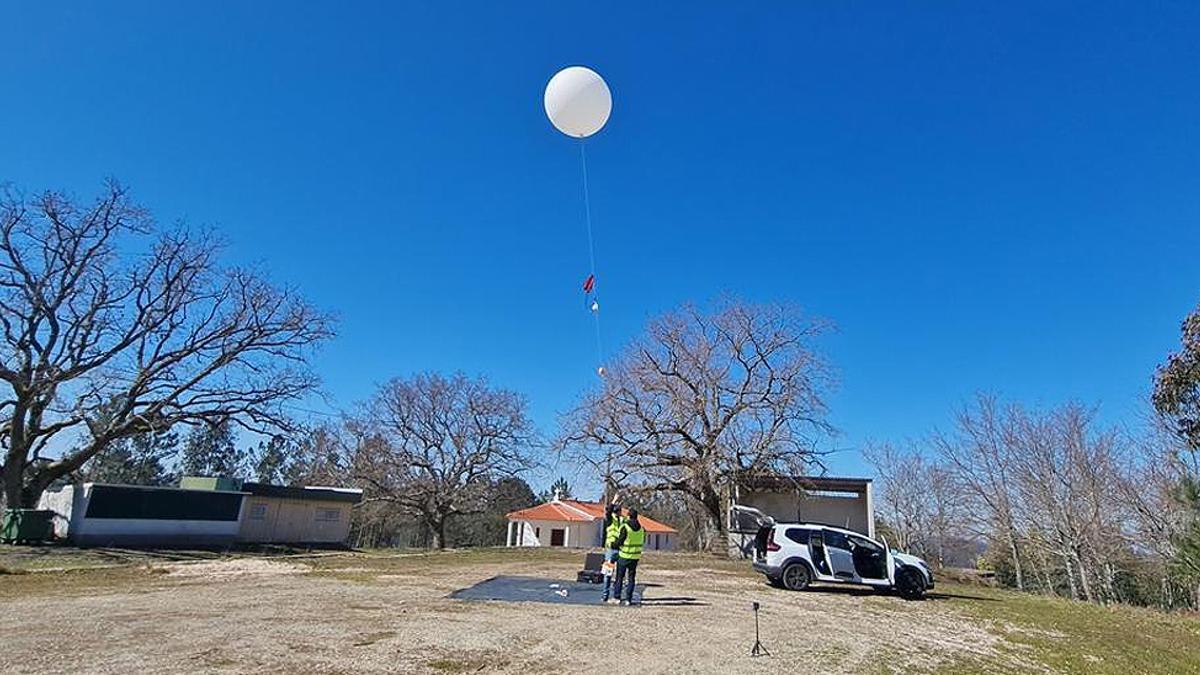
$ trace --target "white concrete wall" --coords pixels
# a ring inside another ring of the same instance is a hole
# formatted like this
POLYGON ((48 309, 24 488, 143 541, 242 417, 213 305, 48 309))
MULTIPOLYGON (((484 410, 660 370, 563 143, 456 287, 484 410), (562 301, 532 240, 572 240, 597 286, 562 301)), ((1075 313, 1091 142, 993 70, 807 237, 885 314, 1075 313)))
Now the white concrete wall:
MULTIPOLYGON (((76 503, 78 499, 82 497, 83 489, 76 490, 76 486, 66 486, 54 492, 44 492, 40 498, 36 508, 55 512, 53 523, 55 538, 66 539, 72 534, 70 526, 73 513, 77 507, 76 503)), ((79 513, 83 513, 83 508, 79 507, 79 513)))
MULTIPOLYGON (((559 528, 568 530, 568 539, 565 545, 570 548, 595 548, 602 544, 600 537, 602 521, 597 520, 589 523, 564 523, 560 521, 514 521, 512 526, 515 530, 514 536, 517 540, 516 546, 535 547, 551 545, 551 529, 559 528), (524 524, 524 531, 522 535, 522 524, 524 524)), ((658 532, 657 547, 654 533, 648 532, 644 550, 673 550, 676 543, 676 534, 658 532)), ((509 545, 508 539, 505 545, 509 545)))
MULTIPOLYGON (((864 494, 847 493, 847 496, 832 496, 818 493, 798 495, 791 491, 755 491, 742 489, 738 504, 758 509, 780 523, 807 522, 834 526, 851 530, 874 537, 874 526, 870 487, 868 482, 864 494)), ((729 537, 730 556, 741 557, 747 556, 754 539, 754 533, 731 533, 729 537)))
POLYGON ((153 519, 100 519, 84 518, 76 520, 72 527, 71 539, 79 543, 112 544, 147 542, 213 544, 231 543, 238 533, 238 521, 157 520, 153 519))
POLYGON ((811 522, 845 528, 870 535, 873 528, 870 515, 871 506, 866 495, 839 497, 816 494, 800 496, 790 492, 756 492, 743 490, 738 504, 757 508, 780 522, 811 522))
POLYGON ((513 527, 518 528, 518 546, 535 547, 551 547, 551 531, 556 528, 565 530, 565 546, 571 548, 590 548, 598 545, 601 520, 586 523, 555 521, 526 520, 528 521, 515 521, 513 527))
POLYGON ((655 533, 647 532, 645 546, 645 550, 662 550, 666 551, 673 550, 675 545, 675 535, 670 533, 655 533))

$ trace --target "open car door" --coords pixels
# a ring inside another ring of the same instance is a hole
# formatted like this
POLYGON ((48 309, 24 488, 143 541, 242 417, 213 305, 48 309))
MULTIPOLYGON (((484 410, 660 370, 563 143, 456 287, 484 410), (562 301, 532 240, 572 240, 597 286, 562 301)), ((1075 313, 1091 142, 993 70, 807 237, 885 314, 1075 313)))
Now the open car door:
POLYGON ((864 536, 848 535, 849 542, 855 571, 862 582, 874 585, 890 584, 888 571, 890 554, 885 546, 874 540, 864 536))
POLYGON ((756 508, 734 504, 730 509, 729 516, 730 534, 740 534, 743 542, 741 548, 744 556, 759 560, 765 559, 768 539, 775 523, 774 519, 756 508), (753 538, 748 541, 746 535, 753 534, 753 538))
POLYGON ((890 546, 885 537, 881 537, 881 542, 886 553, 886 565, 887 579, 890 585, 895 585, 895 563, 890 546))
POLYGON ((823 530, 815 530, 810 533, 808 542, 810 559, 815 569, 817 580, 829 580, 836 579, 832 571, 829 558, 826 551, 823 530))

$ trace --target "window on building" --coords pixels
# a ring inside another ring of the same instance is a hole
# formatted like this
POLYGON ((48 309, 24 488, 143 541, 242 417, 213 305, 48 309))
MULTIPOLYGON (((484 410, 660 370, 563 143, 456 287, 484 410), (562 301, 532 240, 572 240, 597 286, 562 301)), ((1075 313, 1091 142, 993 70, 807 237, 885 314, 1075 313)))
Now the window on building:
POLYGON ((565 530, 561 529, 555 528, 551 530, 551 539, 550 546, 565 546, 565 530))
POLYGON ((316 515, 316 520, 323 522, 336 522, 340 520, 341 511, 338 509, 318 509, 316 515))
POLYGON ((253 520, 264 520, 267 512, 267 505, 259 503, 260 504, 252 504, 250 508, 249 518, 253 520))

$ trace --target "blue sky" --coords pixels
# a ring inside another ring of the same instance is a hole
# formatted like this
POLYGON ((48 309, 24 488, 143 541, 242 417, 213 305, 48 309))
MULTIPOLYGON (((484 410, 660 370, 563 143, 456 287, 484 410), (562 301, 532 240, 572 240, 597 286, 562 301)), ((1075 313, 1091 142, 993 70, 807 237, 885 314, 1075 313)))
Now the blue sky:
POLYGON ((839 326, 822 344, 842 382, 829 398, 842 452, 830 464, 836 473, 868 473, 854 450, 868 439, 908 439, 948 423, 952 409, 981 389, 1039 405, 1074 398, 1099 405, 1106 421, 1130 420, 1142 408, 1153 368, 1177 342, 1179 320, 1200 300, 1200 9, 1196 3, 752 3, 690 3, 685 10, 588 3, 190 3, 9 3, 0 8, 0 178, 26 190, 61 189, 90 199, 106 176, 118 177, 162 220, 216 225, 227 239, 230 263, 257 263, 340 316, 340 336, 319 355, 317 366, 336 404, 349 407, 389 377, 426 369, 463 370, 526 393, 544 431, 595 379, 592 333, 578 290, 587 269, 576 147, 547 123, 540 103, 544 84, 562 66, 586 63, 607 78, 614 95, 613 118, 588 147, 606 345, 611 351, 664 309, 729 293, 749 299, 793 301, 839 326))

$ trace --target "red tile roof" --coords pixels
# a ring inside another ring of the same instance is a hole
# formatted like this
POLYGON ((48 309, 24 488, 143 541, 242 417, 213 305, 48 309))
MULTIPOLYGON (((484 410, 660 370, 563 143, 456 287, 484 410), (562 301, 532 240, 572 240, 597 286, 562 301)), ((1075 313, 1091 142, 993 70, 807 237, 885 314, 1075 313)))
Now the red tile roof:
MULTIPOLYGON (((587 502, 570 500, 553 501, 529 508, 508 513, 506 518, 511 521, 522 520, 532 520, 574 522, 590 522, 604 519, 604 505, 597 502, 587 502)), ((648 533, 676 533, 677 530, 643 515, 639 515, 639 520, 648 533)))

